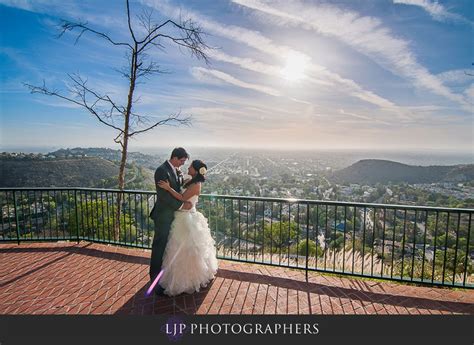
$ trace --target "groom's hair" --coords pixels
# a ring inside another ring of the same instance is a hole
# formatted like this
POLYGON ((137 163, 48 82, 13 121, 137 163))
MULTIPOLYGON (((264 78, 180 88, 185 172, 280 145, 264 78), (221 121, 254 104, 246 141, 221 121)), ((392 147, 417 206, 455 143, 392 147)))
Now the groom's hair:
POLYGON ((184 148, 180 147, 173 149, 170 159, 171 159, 174 157, 178 158, 179 159, 185 158, 189 159, 189 155, 184 148))

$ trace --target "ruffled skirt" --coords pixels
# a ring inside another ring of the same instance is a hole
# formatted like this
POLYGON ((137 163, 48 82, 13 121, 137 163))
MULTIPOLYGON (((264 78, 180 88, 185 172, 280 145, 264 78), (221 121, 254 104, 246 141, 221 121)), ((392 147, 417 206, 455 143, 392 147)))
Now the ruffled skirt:
POLYGON ((201 288, 206 286, 214 278, 218 268, 218 264, 216 254, 215 242, 211 235, 207 220, 201 213, 196 211, 190 212, 177 211, 171 227, 163 260, 163 275, 160 281, 160 285, 165 289, 164 293, 170 296, 174 296, 183 293, 190 293, 198 292, 201 288))

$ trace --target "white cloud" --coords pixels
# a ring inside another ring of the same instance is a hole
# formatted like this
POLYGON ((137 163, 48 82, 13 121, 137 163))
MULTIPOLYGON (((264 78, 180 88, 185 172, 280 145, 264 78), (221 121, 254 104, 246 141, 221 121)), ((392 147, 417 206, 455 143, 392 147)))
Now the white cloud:
POLYGON ((459 70, 454 70, 446 71, 437 75, 438 78, 444 83, 462 84, 467 83, 474 80, 474 69, 457 69, 459 70))
POLYGON ((213 69, 207 69, 199 67, 194 67, 193 70, 194 70, 193 75, 201 75, 199 76, 206 75, 211 76, 218 79, 230 84, 240 87, 253 90, 277 97, 281 96, 280 92, 272 88, 262 85, 255 84, 242 81, 224 72, 213 69))
MULTIPOLYGON (((328 147, 364 145, 370 147, 386 145, 419 147, 421 140, 424 145, 452 145, 456 143, 471 142, 468 121, 454 123, 453 118, 459 115, 459 109, 452 104, 434 101, 434 105, 419 105, 432 103, 420 101, 414 106, 400 106, 382 95, 399 96, 387 93, 385 88, 369 90, 361 83, 347 78, 311 61, 306 76, 297 87, 269 82, 270 78, 262 78, 257 73, 278 78, 286 54, 302 54, 290 46, 279 44, 280 37, 273 40, 256 31, 216 21, 196 13, 190 12, 193 18, 209 33, 239 52, 234 57, 221 50, 210 51, 211 59, 220 62, 210 70, 197 67, 190 69, 191 74, 199 81, 227 87, 206 87, 186 76, 177 75, 178 83, 151 82, 142 95, 140 105, 146 106, 146 113, 155 114, 166 113, 180 104, 183 113, 194 115, 194 128, 162 129, 139 138, 141 144, 146 137, 152 145, 169 135, 170 142, 185 140, 198 137, 207 145, 210 140, 217 145, 223 144, 272 146, 279 142, 283 146, 328 147), (241 88, 254 91, 251 96, 236 88, 241 88), (241 68, 254 73, 239 74, 241 68)), ((409 57, 399 55, 400 60, 406 60, 405 64, 416 61, 407 41, 399 40, 376 19, 352 13, 336 12, 341 15, 341 22, 331 17, 321 20, 321 30, 326 29, 325 34, 334 36, 336 31, 341 31, 341 35, 352 35, 353 45, 381 64, 391 62, 388 57, 379 56, 381 50, 387 48, 386 55, 407 53, 409 57), (382 47, 378 47, 376 37, 393 39, 387 44, 382 41, 382 47), (359 37, 355 37, 351 30, 355 30, 359 37)), ((116 98, 124 99, 128 86, 105 73, 91 78, 91 88, 107 91, 116 98)), ((63 10, 67 18, 71 10, 59 8, 68 4, 42 1, 23 1, 23 7, 33 10, 44 10, 50 3, 54 8, 48 15, 55 16, 63 10)), ((318 31, 311 22, 286 19, 277 15, 276 19, 286 25, 292 25, 318 31)), ((445 73, 433 77, 441 83, 461 82, 459 72, 445 73)), ((115 34, 126 30, 126 26, 117 27, 119 17, 116 22, 103 23, 115 34)), ((180 9, 169 6, 162 12, 168 17, 179 17, 180 9)), ((89 133, 90 137, 103 139, 107 129, 98 126, 97 131, 89 133)), ((166 0, 158 1, 141 1, 161 10, 167 5, 166 0)), ((103 19, 100 12, 90 13, 86 19, 95 24, 103 19)), ((468 98, 474 96, 474 87, 464 85, 459 91, 466 89, 462 96, 468 98)), ((71 136, 66 131, 49 131, 53 140, 59 140, 58 135, 71 136)), ((270 20, 267 13, 259 13, 263 20, 270 20)), ((22 6, 22 1, 7 1, 11 4, 22 6)), ((25 134, 16 133, 9 136, 10 140, 25 134)), ((405 65, 401 64, 391 68, 396 72, 405 65)), ((75 2, 75 6, 86 12, 82 4, 75 2)), ((60 107, 74 107, 69 102, 60 107)), ((297 7, 289 2, 282 6, 297 7)), ((68 137, 63 140, 69 143, 72 138, 68 137)), ((312 18, 309 12, 304 19, 312 18)), ((189 14, 182 11, 182 18, 189 14)), ((235 17, 238 23, 242 18, 235 17)), ((84 139, 78 136, 79 143, 84 139)), ((50 125, 42 124, 45 129, 50 125)), ((49 21, 44 18, 41 23, 49 21)), ((312 56, 304 55, 310 60, 312 56)))
MULTIPOLYGON (((175 93, 173 93, 173 90, 169 90, 172 94, 161 94, 156 96, 159 103, 161 99, 173 101, 185 99, 191 99, 198 102, 198 104, 212 104, 213 106, 217 105, 223 107, 229 107, 239 109, 243 107, 270 114, 279 113, 287 115, 294 115, 295 111, 301 110, 297 106, 292 104, 291 110, 279 105, 286 102, 284 98, 280 98, 275 102, 263 102, 257 97, 250 97, 240 96, 234 92, 230 93, 223 89, 209 90, 200 88, 202 89, 192 91, 188 90, 180 90, 175 93)), ((266 97, 263 93, 262 97, 266 97)))
MULTIPOLYGON (((147 0, 141 0, 141 2, 164 13, 165 15, 176 18, 192 18, 200 24, 203 29, 211 33, 243 44, 277 58, 294 54, 299 55, 307 61, 311 61, 311 57, 290 47, 276 44, 270 39, 255 31, 232 25, 224 25, 195 12, 182 8, 178 8, 168 5, 165 1, 147 0)), ((309 75, 308 79, 314 83, 325 85, 333 85, 340 92, 345 92, 350 95, 383 108, 386 107, 395 107, 392 102, 364 88, 353 80, 345 78, 334 72, 330 71, 325 67, 314 63, 309 64, 308 69, 309 75)), ((231 57, 221 52, 210 52, 216 59, 236 64, 244 68, 270 74, 279 73, 280 69, 274 66, 270 66, 250 59, 231 57)))
MULTIPOLYGON (((464 92, 470 101, 471 103, 471 108, 474 103, 474 84, 471 84, 468 89, 464 90, 466 91, 464 92)), ((472 112, 472 109, 471 110, 472 112)))
POLYGON ((37 97, 36 96, 35 101, 40 104, 41 104, 55 108, 57 107, 61 108, 74 109, 81 109, 83 108, 79 105, 65 100, 49 97, 50 98, 43 98, 45 97, 41 95, 37 97))
MULTIPOLYGON (((69 18, 76 20, 85 21, 90 24, 109 28, 113 27, 117 31, 127 32, 128 28, 126 25, 126 17, 124 11, 119 12, 124 16, 111 15, 108 11, 104 11, 96 1, 91 4, 96 11, 92 11, 85 6, 88 6, 80 2, 57 0, 0 0, 0 4, 6 6, 20 9, 36 13, 46 14, 50 16, 57 16, 64 19, 69 18)), ((56 25, 58 23, 47 18, 43 18, 43 24, 49 26, 56 25)))
MULTIPOLYGON (((290 47, 276 44, 271 40, 258 32, 235 26, 220 24, 206 17, 191 11, 172 7, 163 2, 159 2, 152 0, 143 0, 143 2, 161 11, 168 16, 180 16, 184 18, 192 18, 196 21, 206 30, 213 34, 245 44, 250 47, 278 58, 290 54, 300 54, 310 61, 310 57, 290 47)), ((383 111, 379 113, 378 123, 390 124, 380 118, 396 118, 403 123, 413 123, 411 108, 398 106, 391 101, 380 96, 371 91, 365 89, 353 80, 345 78, 321 65, 311 63, 308 67, 308 76, 307 81, 333 86, 332 90, 338 94, 345 93, 378 107, 383 111)), ((256 72, 272 75, 280 73, 280 67, 269 65, 253 59, 230 56, 221 51, 208 52, 216 60, 234 64, 240 67, 256 72)), ((200 68, 192 73, 200 79, 214 77, 233 85, 251 89, 272 95, 282 95, 278 90, 261 85, 252 84, 241 81, 224 72, 216 73, 200 68)), ((289 98, 297 102, 308 105, 310 102, 289 98)))
MULTIPOLYGON (((266 119, 268 115, 274 115, 269 113, 257 114, 253 111, 247 108, 242 108, 238 109, 226 107, 192 107, 184 109, 186 112, 195 115, 198 123, 203 123, 210 124, 214 129, 217 124, 227 128, 230 120, 233 124, 232 129, 241 128, 245 130, 246 127, 253 126, 266 119)), ((277 127, 282 124, 285 117, 283 116, 272 116, 272 121, 268 122, 267 126, 277 127)))
POLYGON ((209 50, 209 55, 212 59, 233 64, 237 65, 240 67, 256 72, 262 73, 273 76, 277 76, 281 72, 281 68, 271 65, 256 61, 250 58, 244 58, 233 56, 229 56, 229 55, 217 50, 209 50))
MULTIPOLYGON (((354 81, 344 78, 317 65, 312 65, 308 68, 313 74, 304 79, 313 83, 328 86, 332 86, 339 92, 343 91, 352 96, 382 108, 388 108, 392 109, 396 108, 396 105, 390 101, 370 91, 364 89, 354 81)), ((260 62, 247 58, 242 58, 231 56, 219 51, 210 52, 210 56, 214 59, 230 63, 235 64, 241 67, 255 72, 262 73, 272 76, 280 75, 282 68, 260 62)), ((299 100, 296 100, 304 103, 311 104, 311 103, 299 100)))
MULTIPOLYGON (((12 7, 28 11, 35 12, 42 12, 42 10, 46 5, 50 5, 54 2, 53 1, 45 0, 34 0, 36 1, 30 0, 0 0, 0 4, 10 7, 12 7)), ((61 1, 56 1, 57 5, 61 3, 61 1)))
POLYGON ((219 85, 223 85, 225 84, 223 80, 214 77, 208 73, 206 69, 195 67, 191 67, 190 70, 191 75, 197 80, 204 83, 211 84, 219 85))
POLYGON ((280 25, 297 26, 313 30, 323 35, 335 37, 357 51, 367 56, 384 68, 390 71, 395 75, 404 77, 409 80, 417 87, 423 88, 464 106, 468 105, 462 96, 454 93, 417 61, 415 55, 411 50, 409 42, 395 36, 388 28, 384 27, 379 19, 367 16, 362 16, 355 12, 340 9, 330 5, 307 5, 298 1, 286 2, 277 2, 270 5, 258 0, 231 0, 235 3, 260 12, 266 14, 266 18, 271 21, 275 16, 278 20, 274 22, 280 25))
POLYGON ((58 130, 65 129, 80 129, 87 128, 86 124, 68 122, 67 124, 61 123, 40 122, 30 122, 30 125, 35 126, 40 126, 53 127, 58 130))
POLYGON ((30 74, 34 74, 37 78, 42 75, 38 72, 38 68, 35 65, 29 58, 25 56, 25 53, 18 49, 9 47, 0 47, 0 55, 3 55, 15 63, 17 69, 21 71, 26 71, 30 74))
POLYGON ((420 7, 428 13, 434 19, 438 21, 444 22, 449 21, 458 22, 468 24, 470 25, 474 24, 462 16, 454 13, 449 12, 443 5, 436 1, 424 0, 393 0, 393 4, 399 4, 416 6, 420 7))
POLYGON ((357 113, 347 111, 343 109, 340 109, 339 112, 340 114, 355 118, 364 120, 369 121, 376 122, 391 126, 392 124, 385 121, 380 120, 376 118, 369 117, 364 115, 356 114, 357 113))

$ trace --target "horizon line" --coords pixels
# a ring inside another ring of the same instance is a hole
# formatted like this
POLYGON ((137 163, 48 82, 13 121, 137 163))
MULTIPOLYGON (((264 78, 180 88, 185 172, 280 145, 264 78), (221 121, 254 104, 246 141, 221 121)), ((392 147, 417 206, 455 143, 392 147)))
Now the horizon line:
MULTIPOLYGON (((331 152, 335 151, 348 152, 364 152, 368 151, 377 152, 426 153, 428 152, 453 153, 464 155, 474 155, 474 153, 470 150, 463 151, 450 148, 375 148, 363 147, 351 148, 347 147, 329 148, 299 147, 301 148, 291 147, 287 148, 281 147, 246 147, 224 146, 183 145, 182 147, 194 149, 230 150, 251 151, 261 150, 264 151, 285 151, 292 152, 299 151, 306 152, 310 151, 315 152, 331 152)), ((36 153, 27 150, 45 150, 76 149, 109 149, 117 151, 121 151, 119 147, 105 146, 92 146, 88 147, 84 146, 49 146, 45 145, 31 146, 15 146, 17 145, 6 146, 0 145, 0 152, 15 153, 13 152, 28 153, 36 153)), ((172 145, 168 146, 139 146, 129 147, 128 152, 139 152, 135 150, 171 150, 175 147, 180 147, 172 145)))

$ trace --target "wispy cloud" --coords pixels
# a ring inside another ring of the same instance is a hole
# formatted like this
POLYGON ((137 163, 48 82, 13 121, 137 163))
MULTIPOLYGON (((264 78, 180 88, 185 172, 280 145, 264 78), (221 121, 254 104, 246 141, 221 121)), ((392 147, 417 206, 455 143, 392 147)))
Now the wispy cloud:
POLYGON ((444 83, 462 84, 474 81, 474 69, 457 69, 459 70, 454 70, 446 71, 437 75, 438 78, 444 83))
POLYGON ((218 70, 212 69, 207 69, 199 67, 195 67, 194 70, 201 74, 205 74, 213 77, 223 81, 230 84, 243 88, 250 89, 260 92, 265 93, 272 96, 280 97, 281 93, 273 88, 262 85, 255 84, 242 81, 228 74, 218 70))
POLYGON ((51 0, 53 1, 45 0, 34 0, 36 1, 30 0, 0 0, 0 4, 10 7, 12 7, 32 12, 42 12, 45 6, 51 6, 60 5, 62 1, 58 0, 57 1, 51 0))
MULTIPOLYGON (((366 90, 352 80, 344 78, 335 73, 329 71, 323 67, 318 65, 310 65, 308 69, 311 74, 304 80, 320 85, 331 86, 339 92, 345 92, 352 96, 382 108, 394 108, 397 106, 394 103, 370 91, 366 90)), ((209 54, 214 59, 237 65, 242 68, 272 76, 277 76, 281 74, 283 68, 263 63, 249 58, 242 58, 228 55, 219 51, 214 51, 209 54)))
MULTIPOLYGON (((269 64, 246 57, 231 56, 219 50, 213 50, 208 53, 211 59, 233 64, 245 69, 255 72, 268 75, 274 77, 282 76, 284 68, 282 67, 269 64)), ((308 68, 313 74, 322 74, 318 77, 312 75, 302 77, 303 81, 308 81, 318 85, 335 86, 335 83, 327 80, 327 79, 336 80, 337 76, 325 70, 325 68, 321 66, 317 66, 309 64, 308 68)), ((341 77, 338 81, 342 82, 344 81, 341 77)))
MULTIPOLYGON (((0 4, 6 6, 20 9, 36 13, 42 13, 50 15, 58 15, 63 18, 65 17, 79 19, 82 21, 103 26, 128 29, 124 27, 122 19, 116 16, 110 15, 106 12, 99 11, 91 11, 82 6, 80 2, 56 0, 0 0, 0 4)), ((54 21, 52 22, 45 18, 45 24, 54 25, 54 21)))
POLYGON ((466 91, 464 92, 470 101, 473 106, 474 104, 474 84, 471 84, 468 89, 464 90, 466 91))
POLYGON ((345 109, 340 109, 339 112, 340 114, 368 121, 372 121, 380 123, 391 126, 392 124, 385 121, 380 120, 376 118, 369 117, 364 115, 357 114, 349 111, 343 110, 345 109))
POLYGON ((82 129, 88 127, 84 124, 76 123, 70 123, 66 124, 62 123, 40 122, 30 122, 30 125, 37 126, 41 126, 52 127, 58 129, 82 129))
POLYGON ((231 0, 237 4, 258 11, 267 15, 266 20, 277 18, 274 22, 280 25, 297 26, 313 30, 323 35, 335 37, 349 46, 368 57, 397 76, 401 76, 411 81, 415 86, 423 88, 465 106, 468 104, 461 95, 455 94, 418 62, 410 47, 409 42, 395 36, 388 28, 384 27, 379 19, 368 16, 362 16, 355 12, 329 5, 309 5, 298 1, 286 2, 277 2, 270 5, 258 0, 231 0))
MULTIPOLYGON (((145 3, 159 10, 168 16, 177 17, 193 18, 206 30, 213 34, 244 44, 252 48, 270 55, 274 58, 294 54, 301 54, 307 61, 311 61, 311 57, 288 46, 276 44, 270 39, 257 32, 241 27, 222 24, 188 9, 172 7, 165 2, 151 0, 141 0, 145 3)), ((353 80, 345 78, 323 66, 313 63, 308 63, 308 77, 306 81, 328 85, 339 95, 343 93, 357 98, 363 101, 377 106, 382 110, 378 119, 379 123, 390 124, 381 118, 396 118, 403 123, 413 123, 412 110, 407 107, 401 107, 389 100, 378 95, 374 92, 367 90, 353 80)), ((214 59, 233 64, 252 71, 274 76, 280 73, 281 67, 267 64, 250 58, 231 56, 218 50, 209 52, 214 59)), ((228 74, 207 73, 205 69, 194 69, 194 75, 200 74, 199 78, 208 78, 213 77, 236 86, 245 87, 276 96, 282 94, 278 90, 260 85, 246 83, 228 74)), ((310 102, 293 99, 297 102, 309 104, 310 102)))
MULTIPOLYGON (((204 38, 208 44, 221 48, 208 51, 212 64, 208 69, 171 45, 163 49, 149 49, 148 55, 174 74, 162 74, 138 86, 133 111, 156 120, 179 110, 193 117, 193 127, 159 128, 142 136, 134 143, 154 145, 165 142, 187 145, 205 145, 263 147, 378 147, 467 147, 472 141, 472 108, 474 92, 472 69, 461 70, 469 59, 466 25, 443 25, 425 13, 421 6, 393 4, 393 0, 378 2, 358 2, 356 6, 346 1, 307 0, 235 0, 229 5, 187 0, 136 0, 131 2, 133 15, 152 9, 156 20, 192 18, 207 34, 204 38), (291 71, 291 61, 304 61, 299 80, 286 77, 282 70, 291 71), (422 34, 406 30, 405 24, 420 26, 428 30, 422 34), (446 46, 454 49, 443 51, 443 58, 433 57, 433 51, 446 46), (419 42, 430 34, 434 32, 432 40, 419 42)), ((0 0, 0 7, 14 17, 9 23, 12 34, 8 36, 0 55, 5 61, 2 94, 2 141, 11 143, 28 142, 54 142, 60 145, 110 145, 115 133, 73 104, 44 96, 20 94, 23 80, 38 85, 44 77, 49 87, 67 92, 67 72, 77 72, 88 79, 90 88, 111 96, 118 103, 127 99, 128 83, 113 71, 124 59, 122 51, 109 46, 93 35, 84 35, 77 46, 73 46, 74 35, 70 33, 61 40, 55 39, 57 18, 79 19, 89 22, 91 26, 118 39, 126 39, 128 32, 123 1, 97 2, 93 0, 0 0), (17 31, 22 39, 14 40, 17 31), (34 18, 27 22, 20 18, 34 18)), ((469 18, 464 10, 453 10, 445 1, 442 7, 444 12, 457 12, 469 18)), ((464 2, 455 7, 467 9, 470 5, 464 2)))
MULTIPOLYGON (((182 7, 178 8, 170 5, 165 1, 147 0, 140 0, 145 4, 160 11, 166 15, 172 17, 177 18, 181 17, 192 18, 198 22, 203 28, 212 34, 244 44, 252 48, 280 59, 285 56, 292 55, 298 55, 307 61, 311 61, 311 57, 290 47, 283 45, 275 44, 272 40, 258 32, 241 27, 232 25, 224 25, 196 12, 182 7)), ((315 83, 326 85, 333 85, 339 92, 343 92, 367 102, 374 104, 380 107, 394 107, 392 102, 364 88, 353 80, 345 78, 336 73, 329 70, 324 66, 313 63, 308 63, 309 80, 315 83)), ((251 59, 232 57, 220 52, 210 52, 216 59, 236 64, 244 68, 269 74, 276 74, 280 73, 280 68, 262 63, 251 59)))
MULTIPOLYGON (((246 109, 238 109, 226 107, 192 107, 184 109, 189 113, 197 115, 197 121, 207 123, 219 123, 224 126, 228 126, 228 121, 232 121, 235 125, 254 125, 256 121, 265 119, 265 115, 268 115, 268 113, 257 115, 253 112, 246 109)), ((275 122, 269 122, 268 125, 275 125, 275 122)))
POLYGON ((265 74, 273 76, 278 76, 281 72, 282 69, 279 67, 260 62, 250 58, 242 57, 231 56, 219 50, 209 50, 209 55, 212 59, 233 64, 251 71, 265 74))
POLYGON ((61 108, 74 109, 81 109, 83 108, 79 105, 61 99, 51 98, 44 98, 44 96, 39 96, 34 99, 37 103, 44 105, 49 106, 56 108, 57 107, 61 108))
POLYGON ((0 55, 4 55, 9 59, 14 62, 16 68, 21 71, 25 71, 26 70, 29 74, 33 73, 37 78, 40 74, 37 67, 31 60, 24 56, 26 54, 20 50, 9 47, 0 47, 0 55))
POLYGON ((441 4, 437 1, 423 0, 393 0, 393 3, 396 4, 410 5, 419 7, 426 11, 433 19, 441 22, 445 22, 450 21, 457 22, 465 24, 473 25, 473 23, 459 14, 456 14, 449 11, 441 4))
MULTIPOLYGON (((198 102, 198 104, 203 104, 228 108, 239 109, 243 107, 247 108, 251 112, 255 111, 270 114, 285 114, 285 116, 294 115, 295 111, 301 111, 297 104, 292 104, 291 110, 278 105, 285 99, 280 98, 275 102, 263 102, 257 97, 251 97, 239 96, 238 93, 232 92, 228 92, 221 88, 219 89, 210 91, 201 89, 195 91, 185 90, 180 90, 173 94, 173 89, 170 90, 171 94, 161 94, 156 96, 159 104, 161 100, 172 101, 178 101, 184 98, 198 102)), ((266 97, 263 93, 262 97, 266 97)), ((311 107, 315 107, 313 104, 311 107)))

